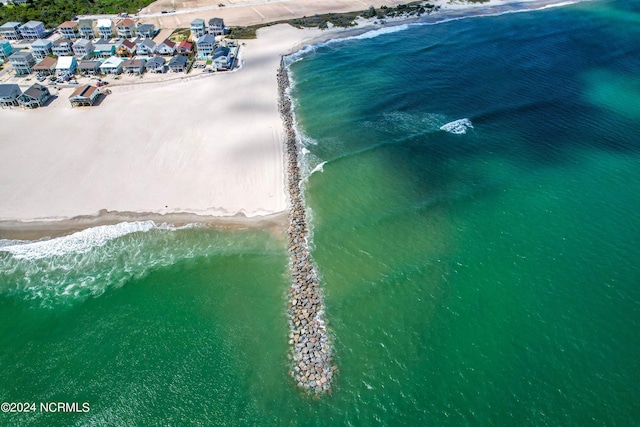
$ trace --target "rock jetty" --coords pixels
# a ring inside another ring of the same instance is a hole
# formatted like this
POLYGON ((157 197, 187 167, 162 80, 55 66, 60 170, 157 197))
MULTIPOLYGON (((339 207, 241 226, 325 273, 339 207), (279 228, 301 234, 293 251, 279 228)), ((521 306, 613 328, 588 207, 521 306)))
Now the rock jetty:
POLYGON ((288 251, 290 256, 291 285, 288 294, 288 320, 290 329, 289 340, 293 364, 291 374, 299 387, 318 394, 329 391, 336 368, 333 364, 332 350, 324 318, 323 301, 315 266, 310 255, 308 245, 308 230, 305 213, 305 206, 301 191, 301 179, 299 163, 300 152, 295 133, 291 100, 288 93, 290 82, 288 72, 283 61, 277 75, 279 92, 279 106, 285 129, 285 159, 287 175, 287 188, 289 199, 288 251))

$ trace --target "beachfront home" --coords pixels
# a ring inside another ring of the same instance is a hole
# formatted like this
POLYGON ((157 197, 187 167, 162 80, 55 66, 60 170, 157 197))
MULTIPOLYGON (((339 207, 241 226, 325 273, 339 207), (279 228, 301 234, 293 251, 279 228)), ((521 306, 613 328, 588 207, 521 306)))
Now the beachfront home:
POLYGON ((169 63, 168 66, 171 71, 176 72, 185 72, 187 68, 187 57, 182 55, 178 55, 174 57, 173 57, 169 63))
POLYGON ((100 68, 101 63, 98 61, 86 60, 84 61, 80 61, 77 70, 84 75, 95 75, 99 74, 100 68))
POLYGON ((214 36, 224 35, 225 26, 224 28, 224 22, 222 18, 211 18, 208 22, 208 33, 214 36))
POLYGON ((116 30, 119 37, 127 39, 135 36, 135 24, 133 20, 129 18, 125 18, 116 24, 116 30))
POLYGON ((75 56, 79 58, 84 58, 89 57, 93 54, 94 48, 92 41, 87 39, 80 39, 73 43, 72 49, 75 56))
POLYGON ((145 67, 147 72, 162 73, 166 72, 165 71, 165 66, 166 62, 165 58, 161 57, 154 57, 150 59, 147 62, 145 67))
POLYGON ((55 75, 56 71, 57 59, 50 57, 45 57, 38 63, 32 67, 32 70, 38 74, 38 76, 46 76, 55 75))
POLYGON ((41 59, 52 53, 52 41, 45 39, 38 39, 32 43, 30 47, 32 53, 35 58, 41 59))
POLYGON ((189 42, 185 41, 181 41, 183 42, 180 42, 176 50, 177 53, 181 55, 189 55, 193 53, 193 44, 189 42))
POLYGON ((190 27, 192 38, 192 40, 196 40, 201 37, 206 33, 206 28, 204 19, 197 18, 190 22, 190 27))
POLYGON ((8 59, 14 70, 16 75, 26 75, 31 73, 31 67, 35 64, 35 60, 31 52, 20 51, 14 53, 10 55, 8 59))
POLYGON ((95 42, 94 47, 94 55, 98 57, 108 58, 115 55, 116 49, 115 44, 110 42, 108 39, 101 38, 95 42))
POLYGON ((149 38, 150 39, 154 37, 156 33, 156 30, 155 25, 151 24, 139 24, 136 30, 137 34, 141 39, 145 39, 149 38))
POLYGON ((20 31, 22 38, 32 40, 39 38, 43 38, 45 31, 44 24, 39 21, 30 21, 20 27, 20 31))
POLYGON ((79 37, 78 25, 79 25, 78 21, 66 21, 58 26, 58 31, 63 38, 71 39, 75 39, 79 37))
POLYGON ((77 67, 77 59, 73 56, 60 56, 57 61, 56 70, 58 76, 71 75, 75 74, 77 67))
POLYGON ((13 50, 11 44, 8 40, 0 40, 0 58, 6 58, 12 54, 13 50))
POLYGON ((201 58, 208 56, 212 54, 215 48, 215 38, 208 34, 206 34, 200 38, 196 42, 198 56, 201 58))
POLYGON ((77 29, 79 33, 81 38, 87 39, 91 40, 95 38, 95 32, 93 26, 93 20, 89 19, 83 19, 78 21, 78 25, 77 29))
POLYGON ((143 73, 145 68, 145 59, 128 59, 123 62, 122 67, 124 72, 131 74, 138 74, 138 75, 143 73))
POLYGON ((108 74, 112 74, 116 75, 122 72, 123 59, 113 56, 103 62, 100 68, 101 73, 108 74))
POLYGON ((85 106, 93 106, 100 94, 98 88, 87 84, 82 86, 78 88, 70 95, 69 100, 72 106, 72 107, 85 106))
POLYGON ((22 92, 17 84, 0 84, 0 106, 4 107, 8 107, 15 106, 19 105, 18 98, 22 92))
POLYGON ((97 24, 97 28, 99 37, 106 39, 110 39, 111 38, 113 34, 112 25, 112 21, 109 19, 98 19, 97 24))
POLYGON ((165 55, 173 55, 175 52, 177 44, 169 39, 167 38, 161 43, 157 46, 156 51, 158 54, 165 55))
POLYGON ((137 45, 137 54, 140 55, 147 55, 155 53, 156 49, 156 43, 151 39, 147 38, 137 45))
POLYGON ((42 106, 50 97, 51 95, 49 91, 46 87, 36 83, 24 92, 18 97, 18 101, 20 105, 26 108, 34 108, 42 106))
POLYGON ((218 70, 227 70, 231 68, 232 61, 231 52, 229 48, 225 47, 220 47, 215 50, 213 57, 213 67, 218 70))
POLYGON ((52 51, 54 55, 60 56, 71 55, 73 52, 72 48, 73 42, 68 39, 61 38, 56 40, 52 42, 52 51))
POLYGON ((128 57, 133 55, 136 51, 137 46, 134 41, 128 40, 124 40, 121 44, 116 51, 116 55, 123 57, 128 57))
POLYGON ((18 40, 22 38, 20 30, 21 23, 17 22, 7 22, 0 27, 0 35, 6 40, 18 40))

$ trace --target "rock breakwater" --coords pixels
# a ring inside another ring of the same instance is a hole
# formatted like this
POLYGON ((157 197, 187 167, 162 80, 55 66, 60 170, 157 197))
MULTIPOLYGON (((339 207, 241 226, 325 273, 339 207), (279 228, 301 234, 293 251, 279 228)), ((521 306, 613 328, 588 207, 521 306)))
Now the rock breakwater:
POLYGON ((308 240, 309 233, 306 220, 305 207, 301 192, 301 179, 299 161, 300 151, 295 132, 291 100, 288 93, 290 82, 288 72, 283 60, 277 75, 279 92, 279 107, 285 130, 285 157, 287 176, 287 190, 289 197, 288 251, 290 256, 291 285, 288 294, 289 343, 291 347, 291 358, 293 362, 291 374, 299 387, 317 393, 329 392, 336 367, 333 363, 332 350, 324 318, 323 301, 315 266, 309 253, 308 240))

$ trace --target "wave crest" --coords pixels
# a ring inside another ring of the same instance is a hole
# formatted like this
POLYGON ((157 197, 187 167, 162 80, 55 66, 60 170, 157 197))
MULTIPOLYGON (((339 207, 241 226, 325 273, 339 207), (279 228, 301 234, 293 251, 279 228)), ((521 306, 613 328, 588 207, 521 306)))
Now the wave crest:
POLYGON ((469 119, 465 118, 450 122, 440 127, 440 130, 450 133, 455 134, 466 134, 468 128, 473 129, 473 124, 469 119))

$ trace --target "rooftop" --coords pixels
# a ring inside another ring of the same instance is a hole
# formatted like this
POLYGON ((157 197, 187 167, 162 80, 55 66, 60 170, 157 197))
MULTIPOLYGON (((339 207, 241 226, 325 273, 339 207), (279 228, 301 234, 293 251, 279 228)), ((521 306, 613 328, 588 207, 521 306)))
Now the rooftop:
POLYGON ((133 20, 129 18, 125 18, 117 23, 117 26, 120 27, 130 27, 135 24, 133 20))
POLYGON ((20 93, 21 93, 19 86, 16 84, 0 84, 0 97, 7 97, 12 95, 17 88, 19 94, 20 93))
POLYGON ((98 91, 98 88, 87 84, 82 86, 78 88, 71 94, 69 98, 80 97, 84 97, 89 98, 94 92, 98 91))
POLYGON ((12 30, 21 25, 19 22, 8 22, 0 26, 0 30, 12 30))
POLYGON ((73 28, 77 27, 79 23, 76 21, 66 21, 59 25, 58 28, 73 28))
POLYGON ((57 63, 57 59, 50 57, 45 57, 37 64, 33 67, 34 70, 43 69, 50 69, 55 67, 57 63))
POLYGON ((111 20, 109 19, 98 19, 97 22, 97 27, 107 27, 111 28, 112 24, 111 20))
POLYGON ((77 62, 74 56, 59 56, 56 68, 59 69, 69 69, 73 68, 73 66, 77 65, 77 62))

